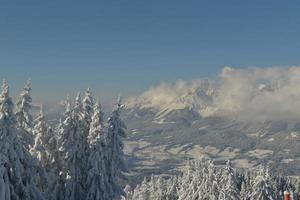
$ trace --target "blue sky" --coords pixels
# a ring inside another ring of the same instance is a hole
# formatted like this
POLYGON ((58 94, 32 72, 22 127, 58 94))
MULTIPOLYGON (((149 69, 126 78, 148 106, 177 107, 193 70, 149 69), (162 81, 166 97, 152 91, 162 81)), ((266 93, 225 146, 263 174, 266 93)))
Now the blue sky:
POLYGON ((300 1, 254 0, 249 1, 231 0, 219 0, 177 1, 153 0, 149 1, 139 0, 93 1, 25 0, 0 0, 0 78, 6 78, 16 93, 28 78, 32 78, 35 99, 48 102, 53 102, 61 99, 68 93, 73 94, 77 91, 90 86, 101 99, 108 99, 120 93, 125 95, 136 94, 161 81, 174 81, 178 79, 189 79, 214 76, 226 65, 243 68, 256 66, 260 67, 300 65, 300 1))

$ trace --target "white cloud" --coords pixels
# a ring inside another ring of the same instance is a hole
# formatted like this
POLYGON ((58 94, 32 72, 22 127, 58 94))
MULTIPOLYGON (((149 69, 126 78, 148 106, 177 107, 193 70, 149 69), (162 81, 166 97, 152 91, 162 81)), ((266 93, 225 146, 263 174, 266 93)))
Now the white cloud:
POLYGON ((178 109, 186 107, 191 107, 197 110, 204 116, 217 115, 223 115, 232 117, 243 120, 300 120, 300 67, 280 68, 273 67, 269 68, 237 69, 238 68, 225 67, 215 80, 196 80, 189 82, 179 81, 173 85, 171 84, 163 83, 156 87, 150 89, 137 98, 132 98, 128 103, 145 107, 151 107, 159 109, 178 109))
POLYGON ((243 119, 268 120, 281 120, 300 119, 300 67, 293 67, 285 69, 279 68, 266 68, 244 69, 235 69, 225 67, 218 78, 217 94, 214 99, 214 105, 218 113, 227 115, 231 114, 238 118, 243 119))

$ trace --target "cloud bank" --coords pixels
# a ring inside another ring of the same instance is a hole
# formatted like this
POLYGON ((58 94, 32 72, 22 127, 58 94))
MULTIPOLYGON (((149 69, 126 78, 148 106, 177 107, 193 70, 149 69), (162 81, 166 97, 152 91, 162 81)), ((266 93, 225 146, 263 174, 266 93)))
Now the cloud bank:
POLYGON ((145 108, 152 108, 157 109, 161 112, 166 112, 173 109, 190 108, 196 110, 204 117, 216 115, 227 116, 242 120, 300 120, 300 67, 280 68, 275 67, 265 68, 239 69, 230 67, 224 67, 215 80, 204 80, 202 79, 190 81, 183 81, 181 80, 174 84, 163 83, 155 87, 151 88, 138 97, 130 98, 127 102, 129 107, 137 106, 145 108))

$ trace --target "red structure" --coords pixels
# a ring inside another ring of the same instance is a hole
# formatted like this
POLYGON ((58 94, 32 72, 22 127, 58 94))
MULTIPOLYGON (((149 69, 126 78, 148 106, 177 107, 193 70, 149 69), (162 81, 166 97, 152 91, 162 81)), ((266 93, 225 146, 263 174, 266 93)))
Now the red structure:
POLYGON ((287 191, 285 191, 284 194, 284 200, 291 200, 290 195, 291 194, 287 191))

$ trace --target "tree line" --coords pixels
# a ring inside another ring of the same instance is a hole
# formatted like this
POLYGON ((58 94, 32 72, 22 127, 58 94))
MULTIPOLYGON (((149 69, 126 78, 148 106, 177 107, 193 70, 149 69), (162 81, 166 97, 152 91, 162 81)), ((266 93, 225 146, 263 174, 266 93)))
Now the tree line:
POLYGON ((31 84, 29 80, 14 103, 9 93, 9 87, 6 81, 3 81, 0 97, 0 200, 108 200, 119 199, 125 195, 123 190, 119 182, 127 168, 124 163, 123 146, 123 139, 126 137, 125 132, 126 126, 120 117, 120 113, 122 106, 119 100, 107 121, 104 121, 101 105, 97 100, 96 103, 89 88, 82 99, 79 93, 74 101, 69 98, 64 102, 65 109, 64 113, 57 126, 51 127, 46 120, 42 108, 35 120, 32 114, 31 84))
POLYGON ((261 166, 254 170, 238 170, 233 168, 230 161, 227 162, 225 167, 215 166, 211 160, 195 160, 194 161, 190 161, 183 173, 169 177, 157 176, 152 176, 144 181, 133 189, 129 186, 126 186, 125 190, 127 194, 127 200, 282 200, 284 191, 289 191, 290 193, 291 199, 296 200, 300 199, 300 183, 298 179, 293 179, 286 177, 273 175, 268 167, 261 166))

